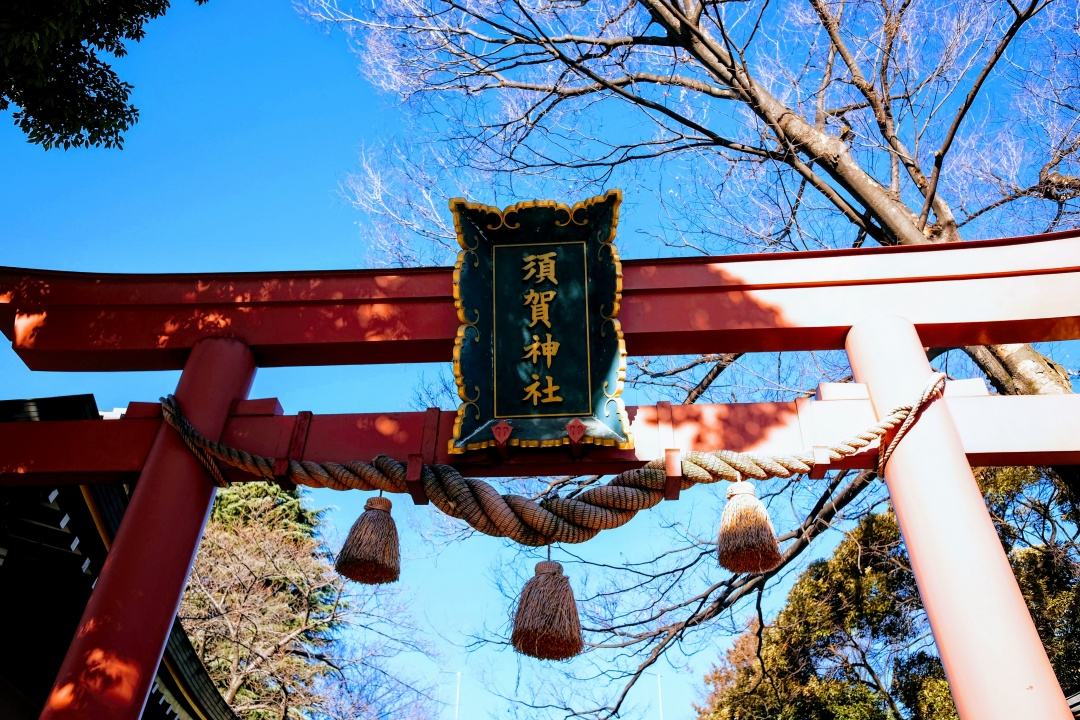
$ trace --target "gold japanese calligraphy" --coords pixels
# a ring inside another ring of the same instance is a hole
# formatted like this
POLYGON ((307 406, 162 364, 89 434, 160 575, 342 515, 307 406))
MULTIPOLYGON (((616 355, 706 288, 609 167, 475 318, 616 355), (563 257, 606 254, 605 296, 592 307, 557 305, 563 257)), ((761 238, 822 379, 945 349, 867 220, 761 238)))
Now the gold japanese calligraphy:
POLYGON ((622 300, 622 274, 615 242, 620 195, 614 191, 570 205, 546 200, 524 201, 502 209, 455 199, 451 204, 460 251, 453 272, 454 306, 459 323, 453 350, 454 380, 460 400, 448 449, 454 454, 494 447, 541 448, 572 444, 576 451, 590 445, 631 448, 628 420, 620 396, 625 377, 625 347, 617 314, 622 300))
POLYGON ((541 385, 540 376, 534 373, 531 376, 534 381, 524 389, 525 393, 523 400, 530 402, 535 406, 539 403, 545 404, 564 401, 562 397, 555 394, 561 387, 555 384, 553 379, 550 375, 543 377, 547 385, 541 390, 541 385))
MULTIPOLYGON (((556 262, 559 253, 555 250, 544 253, 524 255, 522 269, 522 282, 532 281, 533 286, 548 283, 557 287, 556 262)), ((531 329, 540 324, 551 330, 550 304, 556 299, 557 288, 550 289, 530 287, 523 295, 523 305, 528 306, 530 311, 527 328, 531 329)), ((523 360, 527 360, 535 366, 543 365, 549 371, 560 346, 551 333, 545 333, 543 342, 537 333, 531 336, 532 342, 524 346, 523 360)), ((539 373, 532 373, 533 382, 525 387, 523 400, 533 405, 563 402, 563 398, 557 394, 560 388, 550 374, 544 376, 542 382, 539 373)))
POLYGON ((532 335, 532 342, 524 347, 525 353, 521 358, 526 359, 536 365, 542 357, 546 363, 546 367, 550 369, 552 360, 557 355, 560 343, 552 339, 552 335, 549 332, 542 343, 537 335, 532 335))
POLYGON ((556 295, 556 291, 552 290, 537 292, 531 288, 524 296, 524 300, 523 304, 529 306, 531 315, 529 323, 527 327, 532 328, 539 322, 544 324, 547 328, 551 328, 549 305, 554 299, 556 295))
POLYGON ((556 250, 541 254, 526 255, 523 260, 524 264, 523 269, 524 274, 523 278, 524 282, 534 278, 534 283, 539 283, 548 280, 553 284, 558 285, 555 272, 556 268, 555 261, 557 254, 556 250))

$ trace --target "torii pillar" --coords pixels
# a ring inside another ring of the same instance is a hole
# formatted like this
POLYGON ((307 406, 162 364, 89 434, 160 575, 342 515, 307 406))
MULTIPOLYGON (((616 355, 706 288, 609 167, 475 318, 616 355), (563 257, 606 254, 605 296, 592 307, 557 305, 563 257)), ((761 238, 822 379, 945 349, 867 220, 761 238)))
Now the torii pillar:
MULTIPOLYGON (((885 469, 885 479, 957 709, 961 720, 1071 720, 1072 716, 993 525, 969 465, 955 425, 944 402, 932 402, 897 447, 885 469)), ((913 323, 901 317, 878 317, 853 325, 845 341, 855 380, 866 385, 878 416, 917 397, 933 371, 913 323)))
MULTIPOLYGON (((215 488, 200 465, 172 428, 163 423, 147 458, 128 507, 40 718, 44 720, 137 720, 142 714, 215 494, 215 488)), ((248 347, 235 339, 204 339, 194 346, 186 363, 175 393, 192 423, 211 437, 219 437, 235 401, 245 398, 255 373, 254 359, 248 347)))

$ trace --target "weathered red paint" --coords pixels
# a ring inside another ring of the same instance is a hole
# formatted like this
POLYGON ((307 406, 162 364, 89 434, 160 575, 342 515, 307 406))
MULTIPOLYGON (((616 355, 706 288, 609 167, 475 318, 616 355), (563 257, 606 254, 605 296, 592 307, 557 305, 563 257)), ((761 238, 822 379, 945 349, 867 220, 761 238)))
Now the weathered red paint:
MULTIPOLYGON (((651 355, 725 351, 841 349, 848 329, 874 308, 903 306, 928 344, 946 346, 994 342, 1062 339, 1080 336, 1080 234, 1073 232, 1021 239, 913 247, 625 262, 624 302, 620 315, 630 355, 651 355)), ((29 368, 55 370, 126 370, 179 368, 196 341, 209 336, 235 337, 250 345, 260 366, 449 361, 458 323, 451 299, 450 269, 162 275, 115 275, 52 272, 0 268, 0 327, 29 368)))
MULTIPOLYGON (((201 467, 170 427, 158 429, 130 503, 41 716, 42 720, 135 720, 140 717, 161 656, 214 495, 214 488, 201 467)), ((196 344, 184 369, 176 393, 192 423, 210 437, 218 437, 226 422, 232 402, 245 396, 255 373, 251 352, 239 341, 215 339, 196 344)))
MULTIPOLYGON (((446 441, 450 436, 454 413, 440 412, 433 461, 452 464, 468 476, 493 476, 576 473, 587 463, 590 472, 616 473, 660 456, 675 443, 679 449, 707 451, 721 448, 767 453, 789 453, 842 440, 869 426, 875 419, 863 385, 822 386, 827 399, 779 403, 700 404, 670 407, 674 425, 659 422, 656 406, 628 407, 637 448, 631 451, 589 446, 580 457, 569 451, 517 449, 503 458, 496 454, 448 455, 446 441), (837 398, 835 388, 843 388, 844 394, 837 398)), ((0 433, 0 485, 79 484, 90 482, 130 482, 139 473, 162 424, 157 403, 131 403, 125 419, 105 421, 48 421, 6 425, 0 433)), ((297 417, 282 415, 276 399, 239 402, 221 435, 224 442, 269 457, 325 461, 366 460, 382 453, 403 461, 413 454, 428 457, 423 436, 431 412, 312 415, 302 454, 292 455, 297 417)), ((968 462, 977 466, 1051 464, 1080 464, 1080 395, 994 396, 953 394, 950 382, 946 403, 956 420, 968 462)), ((839 462, 833 467, 868 468, 875 466, 875 450, 839 462)), ((227 471, 231 481, 249 481, 252 477, 227 471)))
MULTIPOLYGON (((1073 718, 1038 635, 966 459, 958 430, 946 402, 937 401, 928 406, 897 447, 884 472, 893 506, 960 718, 966 720, 1069 719, 1073 718)), ((847 347, 855 379, 866 384, 879 414, 906 401, 921 390, 932 373, 921 340, 910 320, 896 317, 876 317, 854 327, 847 338, 847 347)))
MULTIPOLYGON (((921 347, 1080 338, 1080 232, 1065 232, 1030 238, 913 247, 626 262, 622 319, 629 353, 638 355, 783 350, 848 349, 857 377, 867 379, 873 403, 854 386, 822 388, 816 401, 671 407, 660 421, 654 407, 632 409, 636 451, 592 448, 584 460, 573 450, 453 457, 462 473, 481 476, 620 471, 679 450, 723 448, 781 454, 833 442, 869 425, 875 413, 910 400, 930 371, 921 347), (908 321, 882 321, 887 308, 902 308, 908 321)), ((0 268, 0 328, 29 368, 57 370, 185 369, 178 394, 189 417, 208 435, 263 455, 321 460, 364 459, 380 454, 445 462, 452 414, 389 413, 313 416, 308 434, 272 400, 240 402, 230 417, 229 402, 245 393, 255 366, 448 361, 457 327, 449 269, 178 275, 103 275, 0 268)), ((1067 717, 1061 696, 966 465, 1080 463, 1080 397, 972 397, 949 391, 929 408, 890 462, 886 476, 962 718, 1067 717)), ((142 708, 214 491, 153 404, 135 404, 124 421, 10 424, 0 432, 0 484, 126 480, 143 471, 131 505, 67 657, 43 718, 135 718, 142 708)), ((877 453, 872 448, 837 466, 872 467, 877 453)))

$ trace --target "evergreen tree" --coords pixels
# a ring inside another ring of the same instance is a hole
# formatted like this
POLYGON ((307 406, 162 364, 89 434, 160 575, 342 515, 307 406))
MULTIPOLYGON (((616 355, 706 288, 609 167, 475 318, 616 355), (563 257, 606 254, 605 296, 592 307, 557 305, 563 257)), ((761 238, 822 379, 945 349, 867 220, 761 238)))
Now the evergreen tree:
MULTIPOLYGON (((887 511, 866 516, 849 532, 830 557, 813 563, 798 578, 777 618, 763 629, 757 621, 738 639, 723 661, 705 679, 711 691, 698 716, 699 720, 946 720, 957 717, 894 516, 887 511)), ((981 472, 980 481, 1024 595, 1063 688, 1080 689, 1080 569, 1074 527, 1062 518, 1063 505, 1052 479, 1028 467, 981 472)))
POLYGON ((127 42, 142 40, 145 23, 166 13, 170 0, 69 0, 65 2, 43 2, 39 0, 6 0, 0 4, 0 112, 15 104, 14 122, 32 142, 48 147, 97 146, 122 147, 124 133, 138 120, 138 110, 128 102, 132 86, 122 81, 102 55, 124 56, 127 42))

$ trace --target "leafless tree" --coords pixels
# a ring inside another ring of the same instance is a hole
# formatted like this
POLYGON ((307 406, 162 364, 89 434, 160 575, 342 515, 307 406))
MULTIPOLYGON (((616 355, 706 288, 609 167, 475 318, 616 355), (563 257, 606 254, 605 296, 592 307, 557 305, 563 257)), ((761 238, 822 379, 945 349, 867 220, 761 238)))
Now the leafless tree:
MULTIPOLYGON (((373 84, 405 100, 417 123, 401 146, 369 154, 349 189, 359 206, 380 219, 373 230, 397 262, 446 261, 453 251, 453 233, 441 208, 444 196, 482 190, 488 200, 559 187, 559 194, 613 182, 651 199, 651 236, 674 252, 778 251, 850 246, 934 243, 1076 227, 1080 209, 1080 12, 1075 3, 1050 0, 717 0, 391 0, 379 3, 306 0, 308 16, 345 29, 373 84)), ((581 691, 549 692, 522 712, 597 718, 619 714, 630 686, 671 648, 692 649, 701 628, 720 624, 740 633, 730 609, 751 600, 784 573, 838 517, 857 515, 885 500, 880 486, 863 474, 772 488, 774 503, 791 520, 784 566, 773 575, 720 577, 704 569, 712 542, 674 523, 675 547, 592 582, 584 600, 596 659, 573 666, 571 676, 623 681, 621 693, 600 692, 591 707, 581 691)), ((811 377, 843 378, 849 371, 835 355, 741 359, 717 356, 637 360, 630 381, 682 401, 714 398, 723 379, 738 371, 722 392, 731 397, 791 396, 812 386, 811 377)), ((1073 390, 1068 371, 1028 344, 963 348, 963 352, 1001 393, 1061 393, 1073 390)), ((565 492, 595 479, 563 478, 552 487, 565 492)), ((1073 498, 1080 497, 1080 480, 1063 473, 1073 498)), ((953 352, 944 357, 954 368, 964 364, 953 352)))
POLYGON ((391 661, 403 652, 424 650, 413 639, 408 615, 389 590, 365 588, 354 592, 333 569, 331 560, 314 533, 314 525, 294 522, 298 501, 280 492, 263 491, 258 486, 241 486, 224 492, 244 496, 240 514, 223 512, 220 500, 206 531, 178 614, 203 662, 227 702, 241 718, 301 718, 305 720, 424 720, 432 707, 423 688, 409 683, 391 661))

